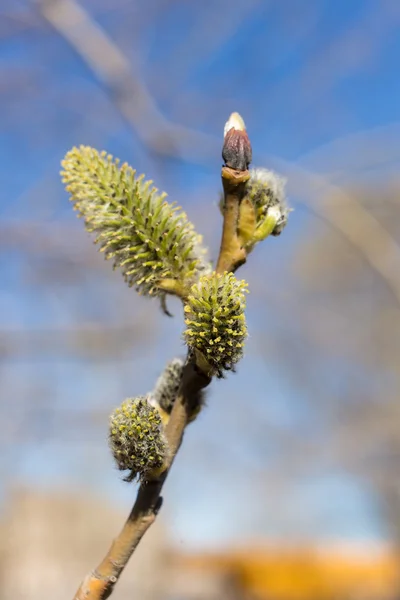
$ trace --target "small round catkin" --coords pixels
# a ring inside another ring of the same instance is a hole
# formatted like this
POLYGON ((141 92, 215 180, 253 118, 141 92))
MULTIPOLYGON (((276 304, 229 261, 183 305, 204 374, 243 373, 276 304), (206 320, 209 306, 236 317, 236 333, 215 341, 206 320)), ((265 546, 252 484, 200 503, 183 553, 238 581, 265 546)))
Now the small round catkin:
POLYGON ((169 455, 168 447, 160 414, 156 407, 150 404, 147 397, 141 396, 126 399, 119 407, 115 409, 110 418, 109 439, 109 445, 119 470, 131 470, 130 475, 125 479, 130 482, 137 476, 144 477, 149 476, 155 476, 163 470, 169 455))

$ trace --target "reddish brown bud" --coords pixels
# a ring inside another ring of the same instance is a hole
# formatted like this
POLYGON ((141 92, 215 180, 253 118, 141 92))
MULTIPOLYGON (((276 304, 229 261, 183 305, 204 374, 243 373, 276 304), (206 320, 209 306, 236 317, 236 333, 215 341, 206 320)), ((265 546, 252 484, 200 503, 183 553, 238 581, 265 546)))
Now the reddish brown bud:
POLYGON ((224 128, 224 143, 222 153, 223 160, 226 166, 236 170, 245 171, 247 170, 252 158, 252 148, 245 127, 244 121, 238 113, 232 113, 224 128))

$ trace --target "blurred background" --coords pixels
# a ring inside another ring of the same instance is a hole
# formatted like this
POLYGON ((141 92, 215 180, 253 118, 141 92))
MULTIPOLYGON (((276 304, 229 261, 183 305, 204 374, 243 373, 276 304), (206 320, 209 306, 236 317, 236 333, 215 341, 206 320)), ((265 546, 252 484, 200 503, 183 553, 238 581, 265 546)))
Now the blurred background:
POLYGON ((123 575, 113 597, 152 600, 272 599, 336 600, 400 598, 400 76, 400 4, 398 0, 221 0, 194 2, 179 0, 0 0, 0 270, 1 492, 0 600, 70 599, 84 574, 100 560, 125 519, 136 494, 135 487, 122 482, 107 447, 108 415, 125 398, 149 391, 167 360, 184 352, 180 303, 170 301, 173 320, 163 316, 156 301, 140 299, 100 256, 72 210, 59 178, 60 160, 72 145, 86 144, 109 151, 151 178, 187 211, 216 258, 222 224, 218 209, 223 125, 232 110, 241 112, 252 140, 254 165, 272 168, 285 177, 292 212, 286 231, 257 248, 239 274, 249 281, 247 352, 236 373, 211 385, 207 408, 190 428, 165 489, 163 511, 123 575))

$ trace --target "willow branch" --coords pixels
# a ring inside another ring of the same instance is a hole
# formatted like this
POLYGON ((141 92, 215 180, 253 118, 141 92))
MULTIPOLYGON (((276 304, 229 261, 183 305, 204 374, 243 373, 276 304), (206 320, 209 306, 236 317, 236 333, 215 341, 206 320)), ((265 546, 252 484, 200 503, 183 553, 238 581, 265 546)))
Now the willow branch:
MULTIPOLYGON (((196 362, 195 355, 190 355, 184 368, 179 391, 166 428, 166 436, 170 452, 170 459, 166 469, 159 476, 146 479, 141 483, 135 503, 128 518, 119 535, 115 539, 105 557, 94 571, 86 575, 73 600, 104 600, 110 596, 124 568, 146 532, 155 520, 162 503, 161 491, 182 441, 186 426, 198 407, 200 391, 210 384, 213 372, 206 361, 196 362)), ((246 252, 241 246, 237 232, 240 203, 244 196, 249 175, 247 168, 251 158, 251 148, 241 117, 234 112, 227 124, 233 122, 233 126, 225 135, 223 154, 225 165, 222 170, 222 177, 225 197, 224 206, 224 220, 221 245, 216 269, 218 273, 234 270, 246 260, 246 252)))

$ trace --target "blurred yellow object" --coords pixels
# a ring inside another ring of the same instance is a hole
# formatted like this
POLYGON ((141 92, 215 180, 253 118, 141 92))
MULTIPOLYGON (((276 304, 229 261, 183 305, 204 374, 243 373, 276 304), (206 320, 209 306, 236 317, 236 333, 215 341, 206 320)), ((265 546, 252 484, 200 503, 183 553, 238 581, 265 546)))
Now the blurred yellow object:
POLYGON ((382 600, 394 598, 396 590, 400 589, 400 579, 398 565, 398 557, 388 551, 368 552, 343 550, 339 549, 322 550, 312 549, 274 549, 263 551, 258 550, 228 554, 191 556, 183 558, 186 567, 199 570, 203 573, 224 574, 229 575, 244 594, 256 599, 293 600, 328 600, 340 598, 364 598, 382 600))

